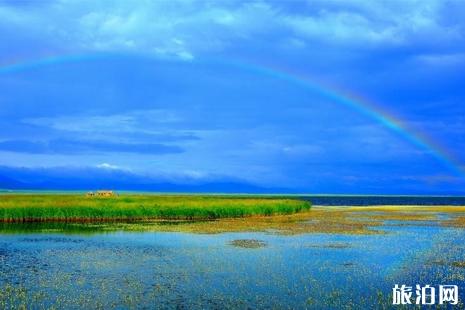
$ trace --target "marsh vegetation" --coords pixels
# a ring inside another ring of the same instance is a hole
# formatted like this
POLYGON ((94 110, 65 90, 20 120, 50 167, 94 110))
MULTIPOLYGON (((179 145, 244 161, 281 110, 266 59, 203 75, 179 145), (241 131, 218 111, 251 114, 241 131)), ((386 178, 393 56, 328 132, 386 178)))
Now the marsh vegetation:
POLYGON ((42 195, 20 194, 18 195, 0 195, 0 221, 7 222, 31 222, 52 221, 75 222, 110 221, 129 221, 153 219, 209 219, 243 217, 258 215, 269 216, 279 214, 291 214, 303 211, 309 210, 311 206, 310 202, 301 200, 269 197, 223 196, 177 195, 123 195, 116 197, 87 197, 83 195, 42 195))

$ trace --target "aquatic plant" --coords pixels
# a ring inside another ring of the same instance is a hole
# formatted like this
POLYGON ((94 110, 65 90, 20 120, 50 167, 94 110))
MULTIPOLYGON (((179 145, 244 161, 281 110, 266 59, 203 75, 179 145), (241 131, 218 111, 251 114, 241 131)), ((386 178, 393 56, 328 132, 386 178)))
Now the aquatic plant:
POLYGON ((230 245, 235 246, 233 247, 244 248, 255 249, 264 247, 267 245, 265 241, 253 239, 238 239, 230 242, 230 245))
POLYGON ((292 214, 310 209, 311 205, 308 201, 301 200, 269 197, 180 195, 122 195, 117 197, 103 198, 86 197, 81 195, 21 195, 0 195, 0 221, 7 222, 26 222, 59 221, 73 222, 86 221, 100 221, 162 219, 209 219, 243 217, 258 215, 292 214))

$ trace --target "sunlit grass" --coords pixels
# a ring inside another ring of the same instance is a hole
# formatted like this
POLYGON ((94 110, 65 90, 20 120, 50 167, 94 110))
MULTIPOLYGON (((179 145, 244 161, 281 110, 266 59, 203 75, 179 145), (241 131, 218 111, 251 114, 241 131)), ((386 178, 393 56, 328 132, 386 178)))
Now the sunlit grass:
POLYGON ((291 214, 303 211, 309 210, 311 206, 310 202, 293 199, 286 199, 267 197, 212 196, 186 195, 126 195, 108 198, 87 197, 80 195, 0 195, 0 221, 7 222, 64 221, 91 221, 124 220, 169 219, 210 219, 244 217, 259 215, 267 216, 281 214, 291 214))

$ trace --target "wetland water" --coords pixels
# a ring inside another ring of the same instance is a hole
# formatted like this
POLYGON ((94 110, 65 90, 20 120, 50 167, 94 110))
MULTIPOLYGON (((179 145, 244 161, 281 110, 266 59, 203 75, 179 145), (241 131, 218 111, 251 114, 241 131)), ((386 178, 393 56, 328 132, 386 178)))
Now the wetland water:
POLYGON ((309 308, 322 309, 391 307, 391 294, 393 284, 424 285, 455 284, 459 286, 460 298, 459 308, 463 308, 465 285, 465 231, 463 227, 464 208, 445 212, 441 209, 390 212, 381 210, 353 211, 318 207, 306 214, 273 218, 225 220, 202 223, 157 223, 131 224, 73 225, 44 224, 40 225, 4 224, 0 229, 0 308, 17 307, 24 305, 28 308, 160 308, 309 308))

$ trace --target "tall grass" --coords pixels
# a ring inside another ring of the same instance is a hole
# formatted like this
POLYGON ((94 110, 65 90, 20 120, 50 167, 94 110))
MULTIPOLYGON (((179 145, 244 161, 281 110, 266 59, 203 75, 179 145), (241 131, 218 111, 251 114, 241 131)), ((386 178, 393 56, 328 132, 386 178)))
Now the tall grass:
POLYGON ((77 221, 135 220, 154 219, 209 219, 252 216, 257 215, 291 214, 311 209, 310 202, 293 199, 262 197, 214 196, 182 195, 129 195, 107 198, 86 197, 82 195, 23 195, 0 195, 0 221, 7 222, 25 222, 58 221, 68 222, 77 221))

